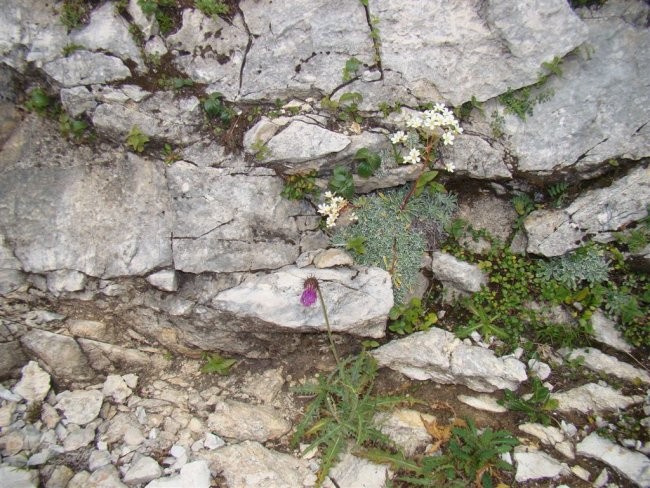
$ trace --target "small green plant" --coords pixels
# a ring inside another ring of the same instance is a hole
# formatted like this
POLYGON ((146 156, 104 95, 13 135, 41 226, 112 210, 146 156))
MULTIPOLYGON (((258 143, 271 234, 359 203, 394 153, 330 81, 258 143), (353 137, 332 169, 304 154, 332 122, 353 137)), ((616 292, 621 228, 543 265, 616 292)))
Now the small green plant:
POLYGON ((166 164, 172 164, 177 161, 181 159, 181 158, 177 151, 175 151, 169 143, 165 143, 163 147, 163 159, 166 164))
POLYGON ((650 204, 646 208, 646 212, 647 216, 637 224, 636 228, 626 230, 626 231, 613 233, 618 242, 626 246, 631 252, 636 253, 643 250, 650 242, 650 204))
POLYGON ((28 100, 25 103, 25 107, 29 110, 37 113, 41 115, 45 114, 52 109, 54 104, 54 100, 50 97, 47 94, 42 88, 38 87, 30 91, 28 100))
POLYGON ((534 106, 537 102, 535 98, 531 98, 531 87, 525 87, 517 90, 513 90, 509 88, 506 92, 498 97, 499 102, 505 107, 505 111, 515 115, 522 120, 526 120, 527 116, 532 116, 534 106))
POLYGON ((296 428, 292 443, 295 447, 302 439, 310 439, 310 444, 303 452, 309 452, 322 446, 323 452, 320 466, 317 476, 316 486, 321 486, 331 468, 338 460, 350 440, 360 447, 368 443, 374 443, 392 448, 391 440, 375 426, 373 419, 378 411, 406 402, 407 398, 396 396, 374 396, 372 392, 377 370, 376 361, 368 354, 363 352, 357 356, 339 361, 336 368, 331 374, 318 376, 317 381, 295 389, 298 394, 314 396, 296 428))
POLYGON ((363 455, 372 462, 390 464, 394 470, 400 472, 399 480, 413 486, 449 486, 460 488, 472 485, 485 488, 493 487, 496 480, 501 480, 503 472, 513 471, 513 466, 502 459, 501 455, 510 451, 519 444, 518 440, 505 430, 494 430, 489 427, 479 432, 472 420, 468 418, 464 425, 451 428, 452 436, 443 454, 438 456, 424 456, 420 461, 408 458, 400 453, 395 454, 377 449, 371 450, 363 455))
POLYGON ((144 147, 146 143, 150 140, 148 136, 142 132, 138 126, 133 126, 128 135, 126 141, 127 145, 131 147, 135 151, 140 153, 144 151, 144 147))
POLYGON ((161 33, 165 35, 171 32, 174 26, 174 22, 172 16, 171 17, 172 10, 178 7, 176 0, 137 0, 140 7, 145 15, 149 16, 153 15, 158 22, 161 33))
POLYGON ((490 127, 492 131, 492 134, 495 139, 499 139, 504 135, 505 119, 498 111, 492 111, 491 118, 490 127))
POLYGON ((389 324, 389 330, 399 335, 410 334, 414 332, 427 330, 439 320, 435 312, 427 312, 422 306, 422 302, 418 297, 413 297, 408 304, 394 305, 389 314, 390 323, 389 324))
POLYGON ((518 396, 509 389, 504 389, 504 399, 497 402, 510 410, 520 412, 526 415, 528 421, 549 425, 551 422, 550 412, 554 410, 558 407, 558 401, 551 398, 550 390, 544 386, 539 378, 533 377, 531 380, 531 396, 527 399, 518 396))
POLYGON ((322 108, 335 112, 338 119, 345 122, 355 122, 360 123, 364 120, 359 113, 358 104, 362 102, 363 96, 357 92, 349 92, 341 95, 338 100, 332 100, 328 97, 324 97, 320 102, 322 108))
POLYGON ((62 112, 59 117, 59 128, 62 135, 67 138, 72 138, 78 141, 82 139, 88 127, 88 123, 83 120, 70 117, 68 113, 62 112))
POLYGON ((263 161, 271 156, 272 152, 268 145, 261 140, 258 139, 250 146, 253 151, 255 159, 259 161, 263 161))
POLYGON ((347 60, 343 69, 342 78, 344 83, 350 81, 358 75, 358 71, 362 64, 356 57, 352 57, 347 60))
POLYGON ((318 195, 318 189, 315 183, 317 172, 316 170, 312 170, 307 173, 300 173, 287 176, 285 182, 284 187, 280 195, 290 200, 299 200, 305 198, 309 195, 318 195))
POLYGON ((564 182, 559 182, 554 184, 547 188, 547 192, 549 196, 552 200, 552 204, 555 208, 559 208, 563 206, 567 197, 567 191, 569 187, 568 183, 564 182))
POLYGON ((88 4, 83 0, 64 0, 60 14, 60 19, 62 23, 69 31, 81 25, 86 20, 88 13, 88 4))
POLYGON ((391 113, 398 112, 396 113, 400 112, 401 108, 401 103, 397 102, 393 104, 392 105, 386 102, 383 101, 378 104, 378 108, 382 113, 384 117, 388 117, 391 113))
POLYGON ((472 96, 470 100, 457 107, 454 108, 454 112, 456 117, 461 121, 466 120, 474 109, 481 113, 484 113, 483 107, 483 103, 478 101, 475 96, 472 96))
POLYGON ((84 47, 80 45, 72 43, 69 43, 64 46, 62 50, 62 54, 66 57, 70 56, 70 55, 78 50, 84 49, 84 47))
POLYGON ((369 178, 378 170, 381 164, 381 158, 379 154, 373 152, 366 148, 361 148, 354 154, 353 160, 358 161, 357 172, 362 178, 369 178))
POLYGON ((366 238, 362 236, 353 236, 348 239, 345 245, 346 250, 350 250, 359 255, 365 254, 366 250, 365 246, 366 238))
POLYGON ((212 354, 204 353, 201 358, 206 362, 200 369, 201 372, 207 374, 217 374, 223 376, 228 375, 232 366, 236 363, 236 360, 231 358, 225 358, 218 354, 212 354))
POLYGON ((194 86, 194 82, 191 78, 169 77, 162 75, 158 81, 158 84, 161 88, 166 89, 180 90, 186 88, 194 86))
POLYGON ((217 121, 224 126, 229 126, 235 115, 234 110, 225 104, 222 93, 216 92, 209 95, 202 103, 205 113, 212 119, 217 121))
POLYGON ((338 166, 334 168, 331 178, 328 183, 328 188, 333 192, 347 199, 351 199, 354 195, 354 184, 352 174, 348 169, 342 166, 338 166))
POLYGON ((517 214, 517 217, 513 226, 516 229, 520 229, 523 227, 523 223, 527 216, 535 210, 535 203, 529 195, 525 193, 519 193, 512 198, 512 203, 515 210, 517 214))
POLYGON ((205 14, 207 16, 215 16, 224 15, 228 14, 230 10, 228 6, 221 1, 217 0, 195 0, 195 7, 205 14))
POLYGON ((144 46, 145 40, 145 36, 143 32, 137 24, 130 24, 128 29, 130 34, 132 38, 138 46, 144 46))
POLYGON ((610 268, 609 264, 602 251, 593 246, 585 246, 572 253, 539 262, 538 275, 541 279, 547 281, 554 280, 572 290, 576 290, 581 283, 585 282, 591 285, 605 281, 608 279, 610 268))
POLYGON ((27 423, 33 424, 41 420, 41 418, 43 403, 42 401, 34 401, 28 405, 24 415, 24 418, 27 423))

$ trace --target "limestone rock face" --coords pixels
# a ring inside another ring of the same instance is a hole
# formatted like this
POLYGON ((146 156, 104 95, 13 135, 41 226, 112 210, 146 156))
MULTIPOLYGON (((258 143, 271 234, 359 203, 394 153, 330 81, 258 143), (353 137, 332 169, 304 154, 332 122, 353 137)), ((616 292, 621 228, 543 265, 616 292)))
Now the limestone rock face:
POLYGON ((41 369, 37 362, 33 361, 29 361, 27 365, 23 367, 21 379, 12 391, 30 402, 43 401, 50 389, 50 375, 41 369))
POLYGON ((519 384, 527 379, 525 365, 515 358, 509 357, 497 358, 492 351, 476 346, 468 346, 463 343, 453 334, 438 328, 433 328, 428 331, 415 333, 402 339, 395 340, 373 351, 372 355, 377 359, 379 365, 394 369, 411 378, 418 380, 431 380, 444 384, 463 384, 476 391, 489 392, 505 388, 516 390, 519 384))
POLYGON ((514 155, 518 157, 518 169, 523 172, 544 175, 559 172, 575 175, 587 174, 611 158, 621 156, 632 160, 650 155, 650 95, 644 81, 650 68, 650 33, 646 26, 646 18, 650 9, 645 2, 610 1, 593 13, 586 9, 580 11, 588 30, 587 42, 575 54, 568 56, 562 65, 562 77, 551 77, 545 88, 553 90, 553 96, 545 102, 535 106, 533 116, 523 121, 512 115, 506 115, 505 131, 509 136, 514 155))
MULTIPOLYGON (((109 165, 55 167, 39 166, 40 157, 39 153, 29 152, 19 156, 14 164, 5 164, 0 172, 0 224, 14 244, 14 253, 25 271, 40 273, 56 270, 75 270, 90 276, 107 278, 115 276, 144 273, 158 267, 171 265, 171 213, 161 164, 131 154, 113 160, 109 165)), ((84 158, 84 153, 68 147, 65 153, 68 162, 84 158)))
POLYGON ((602 241, 609 240, 611 233, 630 223, 641 220, 647 216, 647 203, 650 199, 650 169, 640 165, 625 176, 613 182, 610 186, 589 191, 580 196, 566 209, 556 210, 537 210, 530 214, 523 223, 528 237, 528 252, 548 256, 558 256, 577 248, 581 245, 583 238, 589 237, 602 241))
POLYGON ((215 309, 232 314, 244 319, 243 327, 252 327, 257 325, 258 330, 268 329, 270 324, 281 330, 303 332, 326 329, 318 303, 310 307, 304 307, 300 302, 304 280, 311 276, 317 277, 324 297, 332 330, 370 337, 383 337, 389 311, 393 304, 393 298, 390 274, 378 268, 354 268, 326 269, 300 268, 289 266, 269 274, 252 277, 238 286, 219 293, 211 303, 215 309))
POLYGON ((55 80, 65 87, 72 87, 80 85, 87 85, 117 81, 125 79, 132 75, 130 70, 119 58, 100 53, 96 53, 87 51, 77 51, 67 57, 54 60, 47 63, 43 68, 45 72, 55 80))
POLYGON ((271 0, 245 0, 239 4, 251 35, 252 41, 243 71, 240 95, 243 99, 280 98, 290 95, 311 93, 317 90, 327 94, 341 83, 341 72, 349 58, 354 57, 368 65, 373 65, 374 49, 363 6, 357 2, 322 0, 296 0, 289 2, 279 2, 271 0))
POLYGON ((271 172, 260 169, 246 175, 233 174, 229 171, 211 168, 197 168, 187 163, 179 162, 168 170, 168 180, 174 208, 173 247, 175 269, 192 273, 211 272, 231 272, 278 268, 293 263, 299 254, 299 236, 296 220, 299 216, 314 213, 305 203, 290 202, 280 197, 282 182, 271 172))
POLYGON ((216 403, 215 412, 208 417, 208 425, 213 432, 222 437, 263 442, 271 439, 275 439, 287 433, 291 429, 291 424, 283 418, 278 410, 266 405, 254 405, 232 400, 227 400, 216 403))
POLYGON ((587 29, 564 0, 547 1, 542 5, 532 0, 488 2, 475 1, 450 4, 442 0, 429 3, 424 10, 418 0, 397 1, 371 0, 368 7, 371 14, 378 17, 378 27, 381 32, 381 57, 383 69, 400 73, 415 95, 435 99, 441 97, 456 107, 474 96, 479 100, 486 100, 506 91, 509 87, 516 88, 534 83, 537 79, 541 63, 566 54, 585 40, 587 29), (426 36, 420 32, 436 33, 426 36), (413 62, 412 56, 417 56, 417 62, 413 62), (547 35, 551 29, 553 36, 547 35))

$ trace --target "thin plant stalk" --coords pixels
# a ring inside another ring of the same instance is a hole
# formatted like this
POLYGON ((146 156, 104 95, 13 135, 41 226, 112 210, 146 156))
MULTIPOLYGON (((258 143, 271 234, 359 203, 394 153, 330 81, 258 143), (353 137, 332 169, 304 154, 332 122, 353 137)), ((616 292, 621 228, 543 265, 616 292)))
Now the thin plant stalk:
POLYGON ((322 291, 320 285, 317 286, 317 291, 319 299, 325 322, 327 330, 327 333, 330 345, 331 350, 338 367, 340 364, 340 360, 332 335, 331 328, 327 311, 324 300, 322 291))

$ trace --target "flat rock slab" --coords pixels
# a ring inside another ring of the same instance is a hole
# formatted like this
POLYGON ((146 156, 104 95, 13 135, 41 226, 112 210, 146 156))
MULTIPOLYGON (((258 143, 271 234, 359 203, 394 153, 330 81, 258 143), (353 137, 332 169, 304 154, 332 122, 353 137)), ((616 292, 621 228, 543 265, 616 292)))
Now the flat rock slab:
MULTIPOLYGON (((25 271, 41 273, 57 270, 75 270, 91 276, 106 278, 128 275, 139 275, 156 268, 171 265, 171 214, 162 164, 130 154, 116 157, 106 165, 93 165, 82 159, 89 156, 81 149, 76 149, 69 145, 63 152, 66 166, 48 166, 41 161, 47 148, 39 148, 26 138, 31 135, 28 130, 15 143, 15 162, 4 166, 0 172, 0 224, 13 244, 15 256, 20 260, 25 271)), ((50 151, 58 155, 62 148, 51 146, 50 151)))
POLYGON ((41 369, 37 362, 33 361, 29 361, 29 363, 22 368, 22 375, 20 380, 13 389, 13 392, 19 395, 30 402, 36 402, 43 401, 50 389, 50 375, 41 369))
POLYGON ((546 175, 556 172, 579 175, 606 165, 607 159, 621 156, 630 159, 639 159, 650 154, 650 94, 645 80, 650 69, 650 32, 647 27, 648 4, 640 1, 606 3, 596 10, 581 9, 581 14, 588 29, 588 39, 584 46, 562 62, 562 77, 552 76, 544 88, 554 91, 552 97, 545 102, 535 106, 533 115, 524 121, 513 115, 506 115, 505 130, 514 155, 518 158, 518 171, 531 174, 546 175))
POLYGON ((597 240, 608 240, 612 232, 620 229, 626 225, 641 220, 647 216, 646 204, 650 199, 650 169, 642 166, 633 169, 625 176, 613 182, 610 186, 589 191, 581 195, 567 209, 555 210, 538 210, 530 214, 523 223, 528 237, 527 252, 547 256, 557 256, 562 255, 581 246, 584 238, 591 237, 597 240))
POLYGON ((66 57, 54 60, 46 64, 43 68, 45 72, 64 87, 72 87, 80 85, 84 85, 99 84, 123 80, 131 76, 129 68, 119 58, 100 53, 96 53, 85 51, 77 51, 66 57))
POLYGON ((85 425, 97 418, 103 402, 103 395, 100 391, 94 390, 77 390, 73 391, 65 391, 56 396, 58 401, 55 406, 57 409, 62 410, 63 414, 68 421, 80 425, 85 425))
POLYGON ((597 433, 592 433, 576 446, 577 454, 597 459, 611 466, 629 479, 637 485, 642 488, 650 486, 650 461, 647 456, 624 448, 608 440, 601 437, 597 433))
POLYGON ((369 12, 378 18, 378 27, 381 32, 381 60, 383 69, 401 73, 405 83, 415 95, 435 100, 441 96, 456 107, 474 96, 479 100, 486 100, 506 91, 509 87, 516 88, 534 83, 537 79, 541 63, 566 54, 584 41, 587 33, 586 27, 563 0, 555 0, 544 2, 509 0, 485 4, 477 0, 451 3, 441 0, 428 3, 424 10, 419 0, 370 0, 369 12), (417 62, 413 62, 413 56, 417 56, 417 62))
POLYGON ((290 430, 291 424, 282 417, 280 411, 267 405, 254 405, 232 400, 224 400, 215 404, 214 411, 208 418, 208 427, 219 436, 241 440, 250 440, 262 442, 280 437, 290 430))
POLYGON ((245 441, 244 442, 227 446, 215 451, 211 458, 213 466, 220 471, 226 480, 228 488, 248 488, 253 486, 263 488, 280 488, 310 486, 315 485, 316 478, 309 468, 308 461, 268 449, 257 442, 245 441))
POLYGON ((379 268, 367 268, 361 267, 333 269, 298 268, 293 265, 274 272, 250 277, 240 285, 220 293, 212 300, 212 306, 218 310, 234 314, 262 328, 272 326, 281 329, 299 332, 326 330, 321 308, 318 301, 310 307, 303 306, 300 301, 304 281, 312 275, 318 279, 328 313, 330 324, 333 331, 378 338, 384 336, 388 314, 393 304, 392 288, 390 274, 379 268))
POLYGON ((213 168, 198 168, 188 163, 178 162, 167 171, 174 212, 173 241, 174 262, 176 269, 192 273, 248 271, 262 269, 274 269, 293 263, 300 253, 298 223, 304 215, 315 214, 306 203, 292 202, 281 197, 282 180, 267 170, 254 170, 248 174, 234 174, 229 170, 213 168))
POLYGON ((345 453, 341 458, 340 462, 333 467, 328 475, 330 479, 335 481, 339 487, 356 488, 384 488, 388 479, 388 465, 376 464, 362 458, 357 457, 349 453, 345 453))
POLYGON ((583 358, 582 365, 594 371, 609 374, 630 382, 639 381, 647 384, 650 383, 650 374, 646 371, 640 368, 619 360, 612 356, 603 353, 597 349, 591 347, 560 352, 569 360, 575 360, 578 358, 583 358))
POLYGON ((267 146, 270 151, 269 162, 276 161, 284 161, 294 163, 304 162, 326 156, 344 150, 351 142, 350 138, 342 134, 330 131, 314 123, 308 123, 300 120, 296 120, 270 139, 267 146))
POLYGON ((525 364, 512 357, 496 357, 492 351, 476 346, 467 346, 453 334, 438 328, 433 328, 428 331, 415 333, 402 339, 395 340, 371 352, 381 366, 386 366, 416 380, 429 380, 444 384, 463 384, 476 391, 489 392, 505 388, 516 390, 521 382, 527 379, 525 364))
POLYGON ((632 396, 626 396, 611 387, 593 383, 590 383, 564 392, 551 394, 551 398, 557 400, 559 404, 557 410, 564 412, 573 410, 577 410, 583 413, 597 413, 607 411, 615 411, 624 409, 631 405, 643 402, 643 396, 638 395, 632 396))
POLYGON ((558 461, 546 453, 540 452, 515 452, 514 459, 517 464, 517 470, 514 478, 518 482, 543 478, 553 478, 570 473, 569 469, 567 465, 558 461))

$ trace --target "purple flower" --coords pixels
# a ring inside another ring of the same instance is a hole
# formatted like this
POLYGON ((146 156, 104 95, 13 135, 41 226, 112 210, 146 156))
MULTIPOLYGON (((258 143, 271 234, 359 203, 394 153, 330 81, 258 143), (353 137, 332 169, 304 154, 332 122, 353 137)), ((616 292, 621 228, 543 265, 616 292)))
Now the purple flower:
POLYGON ((318 290, 318 282, 315 277, 310 277, 305 280, 303 287, 303 291, 300 300, 303 306, 308 307, 312 305, 316 302, 318 290))

